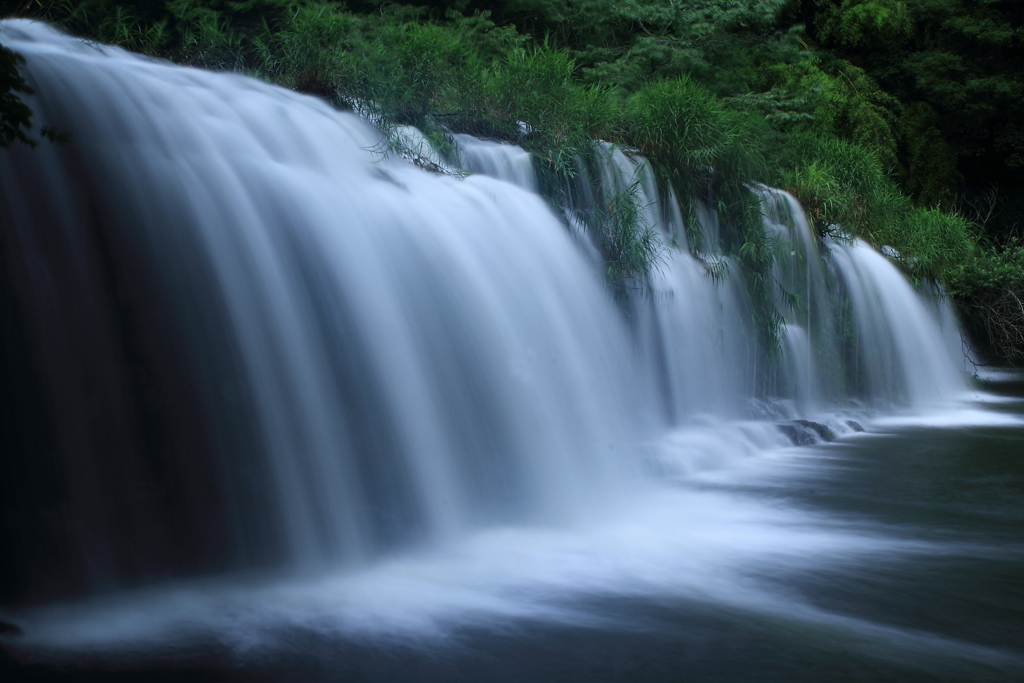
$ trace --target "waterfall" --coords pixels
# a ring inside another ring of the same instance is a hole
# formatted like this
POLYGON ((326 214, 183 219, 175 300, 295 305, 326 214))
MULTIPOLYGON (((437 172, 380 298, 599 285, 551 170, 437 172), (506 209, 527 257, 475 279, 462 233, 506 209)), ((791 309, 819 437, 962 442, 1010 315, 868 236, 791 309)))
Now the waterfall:
POLYGON ((85 584, 100 585, 154 572, 131 564, 151 545, 150 566, 173 561, 175 536, 205 535, 205 530, 170 528, 162 540, 156 520, 182 515, 175 504, 133 515, 139 529, 123 530, 117 514, 134 496, 108 484, 118 458, 139 471, 132 485, 162 504, 166 486, 184 487, 186 498, 219 497, 225 510, 204 512, 203 524, 240 544, 229 564, 276 559, 304 567, 324 560, 360 563, 399 542, 441 542, 477 524, 565 516, 620 477, 610 451, 626 440, 644 391, 633 382, 627 335, 608 298, 562 227, 538 197, 479 176, 462 181, 425 174, 405 163, 374 158, 375 133, 367 123, 314 100, 244 78, 183 69, 57 36, 43 25, 5 24, 5 38, 31 58, 27 73, 39 96, 30 103, 42 120, 72 134, 72 144, 5 153, 3 205, 9 272, 24 272, 25 306, 37 319, 28 327, 50 393, 65 403, 53 419, 68 483, 71 525, 58 542, 76 546, 85 584), (165 430, 211 431, 200 444, 221 470, 196 478, 161 471, 201 457, 183 443, 169 453, 147 454, 148 426, 131 412, 145 388, 131 381, 132 372, 146 373, 165 327, 192 382, 180 403, 198 403, 202 425, 166 425, 165 430), (212 476, 218 491, 206 495, 190 488, 212 476), (151 318, 159 329, 139 331, 135 320, 151 318), (98 399, 106 408, 83 416, 98 399), (94 352, 105 354, 103 367, 95 367, 94 352), (96 537, 120 547, 95 546, 96 537))
POLYGON ((530 155, 520 147, 511 144, 479 139, 469 135, 457 134, 452 136, 458 147, 461 165, 468 172, 480 174, 508 182, 531 192, 537 192, 537 183, 530 155))
POLYGON ((184 68, 60 35, 43 24, 4 21, 4 44, 24 55, 35 121, 69 133, 68 144, 0 150, 3 292, 12 302, 11 344, 34 368, 2 391, 25 391, 28 422, 8 431, 3 467, 6 524, 0 543, 12 550, 0 603, 29 603, 178 576, 271 567, 299 573, 328 566, 365 567, 396 551, 450 544, 484 527, 571 524, 652 484, 648 444, 659 432, 697 425, 687 450, 699 461, 715 441, 729 453, 785 445, 785 436, 757 405, 790 405, 772 418, 806 416, 841 405, 850 396, 885 407, 921 405, 964 389, 935 314, 889 261, 862 242, 817 241, 791 196, 761 188, 767 230, 792 260, 777 260, 778 310, 784 320, 779 384, 767 394, 756 377, 767 365, 751 329, 748 295, 730 257, 720 252, 713 210, 694 205, 707 229, 700 251, 691 248, 678 198, 660 191, 647 161, 599 143, 596 184, 606 192, 635 191, 643 220, 660 234, 666 250, 645 291, 617 303, 605 288, 596 250, 573 236, 573 210, 560 218, 538 194, 528 155, 514 146, 456 136, 466 179, 427 173, 404 161, 379 155, 380 136, 368 123, 317 100, 243 77, 184 68), (841 341, 834 335, 849 317, 851 333, 841 341))
POLYGON ((949 303, 927 292, 923 298, 890 261, 860 239, 840 236, 816 239, 798 202, 790 194, 770 188, 759 188, 765 228, 776 253, 772 276, 776 286, 775 306, 784 321, 784 375, 792 378, 789 391, 809 411, 854 396, 874 404, 923 406, 947 400, 966 390, 962 372, 957 370, 955 343, 950 340, 953 313, 949 303))
MULTIPOLYGON (((849 293, 861 366, 873 396, 902 401, 919 406, 938 402, 964 389, 963 379, 952 360, 941 321, 932 313, 919 295, 885 257, 861 240, 855 240, 847 244, 832 244, 831 248, 837 268, 849 293)), ((948 312, 942 316, 948 320, 948 312)))

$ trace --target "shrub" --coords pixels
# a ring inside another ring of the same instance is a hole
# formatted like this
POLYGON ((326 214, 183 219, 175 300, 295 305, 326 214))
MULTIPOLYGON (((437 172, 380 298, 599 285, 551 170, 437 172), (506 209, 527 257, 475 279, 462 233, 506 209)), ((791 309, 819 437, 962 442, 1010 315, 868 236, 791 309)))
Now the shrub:
POLYGON ((946 280, 948 293, 966 313, 965 323, 980 352, 993 363, 1024 366, 1024 245, 1012 238, 1007 245, 976 250, 968 259, 948 269, 946 280))
POLYGON ((761 224, 756 215, 756 201, 748 189, 749 184, 766 180, 767 173, 762 140, 762 127, 749 114, 727 108, 719 99, 687 77, 652 82, 629 96, 624 115, 625 140, 651 160, 663 185, 672 185, 683 203, 699 200, 717 209, 724 225, 733 229, 732 240, 728 234, 726 247, 736 251, 746 240, 741 237, 747 227, 761 224))

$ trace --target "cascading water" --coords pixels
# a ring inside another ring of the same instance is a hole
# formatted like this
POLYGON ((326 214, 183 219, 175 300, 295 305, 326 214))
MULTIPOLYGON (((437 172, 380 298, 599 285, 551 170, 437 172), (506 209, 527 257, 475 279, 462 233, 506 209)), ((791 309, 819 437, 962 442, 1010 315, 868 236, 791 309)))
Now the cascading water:
POLYGON ((748 357, 753 341, 745 328, 745 309, 734 279, 726 276, 733 265, 719 253, 709 253, 698 259, 688 250, 687 233, 679 204, 671 188, 661 199, 651 165, 639 155, 628 156, 613 146, 600 144, 595 155, 600 171, 599 185, 603 198, 624 193, 630 194, 638 207, 640 225, 656 229, 665 247, 651 275, 649 296, 635 293, 631 302, 643 355, 658 380, 669 424, 677 424, 695 416, 738 417, 740 400, 753 394, 748 357), (712 277, 713 268, 723 271, 712 277))
MULTIPOLYGON (((713 213, 694 204, 709 233, 691 253, 678 199, 659 192, 648 162, 602 143, 596 148, 596 178, 564 218, 578 229, 609 194, 633 193, 643 223, 657 229, 665 249, 644 290, 616 303, 602 281, 596 246, 576 239, 537 194, 528 154, 510 146, 456 135, 467 179, 429 174, 399 159, 381 158, 379 137, 369 124, 316 100, 241 77, 181 68, 62 36, 43 25, 10 20, 1 25, 4 43, 24 55, 37 121, 69 133, 69 143, 0 151, 3 283, 8 304, 8 353, 31 357, 32 370, 11 374, 4 399, 22 391, 24 424, 5 423, 3 546, 9 549, 0 604, 29 605, 189 576, 270 568, 288 580, 259 597, 267 622, 329 624, 344 631, 436 628, 437 614, 488 613, 574 619, 536 596, 578 592, 695 595, 773 614, 785 603, 727 581, 736 551, 724 539, 741 527, 749 551, 789 562, 812 547, 870 551, 869 541, 795 530, 801 514, 747 505, 726 508, 710 493, 672 488, 672 475, 723 468, 725 461, 790 447, 794 417, 831 421, 822 433, 850 431, 838 414, 855 397, 860 414, 951 399, 966 389, 936 318, 942 304, 926 305, 891 263, 861 241, 818 243, 793 197, 761 187, 766 235, 778 246, 776 307, 783 321, 780 380, 766 393, 764 353, 751 330, 749 303, 735 264, 719 250, 713 213)), ((233 646, 265 637, 247 609, 175 594, 86 613, 18 612, 27 634, 46 647, 94 648, 121 640, 165 638, 166 626, 139 627, 139 610, 203 624, 233 646)))
POLYGON ((921 298, 883 256, 859 239, 850 244, 830 244, 835 263, 849 293, 862 369, 871 392, 875 396, 919 406, 939 402, 963 389, 963 380, 952 360, 940 322, 931 315, 921 298))
MULTIPOLYGON (((123 440, 104 444, 76 414, 97 397, 85 374, 95 348, 109 356, 104 372, 117 377, 150 371, 132 337, 134 317, 154 316, 180 336, 182 362, 198 375, 194 399, 213 414, 208 449, 225 462, 220 477, 256 479, 257 491, 231 480, 221 526, 233 537, 262 539, 238 553, 278 558, 302 566, 339 558, 358 563, 399 541, 435 541, 461 534, 476 524, 565 515, 619 475, 608 449, 624 442, 644 390, 630 379, 632 357, 617 315, 564 231, 539 198, 480 177, 462 182, 430 176, 400 162, 385 163, 371 156, 377 135, 366 123, 309 99, 250 81, 135 59, 115 50, 60 39, 45 27, 18 23, 4 30, 32 59, 29 74, 40 96, 31 104, 45 121, 74 135, 71 146, 12 151, 4 157, 6 224, 10 270, 25 273, 24 297, 50 297, 54 305, 25 302, 35 316, 28 333, 47 372, 47 390, 70 403, 53 417, 61 451, 70 459, 90 453, 76 487, 88 490, 69 512, 82 523, 66 533, 101 586, 143 573, 91 539, 135 543, 112 519, 132 492, 101 491, 108 458, 129 458, 146 447, 128 438, 147 429, 129 414, 136 386, 111 379, 102 399, 126 407, 94 426, 123 440), (160 311, 145 311, 154 301, 102 301, 106 287, 159 292, 160 311), (125 272, 113 258, 146 264, 125 272), (103 320, 81 307, 105 307, 103 320)), ((159 478, 150 462, 141 462, 139 478, 159 478)), ((161 457, 191 460, 184 450, 161 457)))
POLYGON ((772 276, 777 285, 775 305, 783 321, 783 376, 791 378, 788 391, 808 410, 820 409, 850 396, 872 404, 915 405, 946 401, 965 390, 963 373, 959 372, 949 350, 955 346, 947 340, 940 321, 951 317, 949 306, 934 296, 925 301, 888 260, 860 239, 829 237, 818 243, 798 202, 786 192, 760 187, 766 234, 776 254, 772 276))
POLYGON ((458 146, 461 164, 468 172, 480 174, 508 182, 531 192, 537 192, 537 184, 531 157, 526 151, 519 147, 509 144, 486 140, 463 134, 457 134, 452 137, 458 146))

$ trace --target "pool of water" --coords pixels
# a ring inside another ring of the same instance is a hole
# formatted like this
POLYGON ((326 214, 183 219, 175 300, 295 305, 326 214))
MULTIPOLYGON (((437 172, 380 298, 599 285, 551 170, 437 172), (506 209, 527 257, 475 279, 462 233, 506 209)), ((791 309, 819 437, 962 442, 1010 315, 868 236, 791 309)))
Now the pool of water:
POLYGON ((875 420, 831 444, 777 449, 685 475, 664 475, 649 491, 572 527, 493 529, 454 546, 390 558, 362 572, 312 574, 298 578, 232 577, 165 586, 3 615, 23 633, 3 635, 3 664, 17 680, 294 681, 1024 681, 1024 399, 1024 375, 992 374, 977 401, 946 413, 875 420))

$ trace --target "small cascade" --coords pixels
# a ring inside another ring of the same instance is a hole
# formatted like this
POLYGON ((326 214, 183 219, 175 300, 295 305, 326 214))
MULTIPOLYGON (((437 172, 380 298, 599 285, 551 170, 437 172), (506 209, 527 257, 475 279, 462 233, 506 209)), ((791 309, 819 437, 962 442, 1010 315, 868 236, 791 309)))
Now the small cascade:
POLYGON ((667 247, 648 282, 649 292, 631 297, 630 305, 641 342, 653 364, 670 420, 678 423, 703 412, 720 416, 739 415, 746 396, 787 408, 768 411, 792 417, 826 411, 853 398, 865 405, 918 405, 929 396, 936 401, 949 400, 964 390, 959 332, 948 304, 928 291, 918 294, 890 261, 861 241, 818 240, 796 198, 783 191, 762 186, 752 188, 761 201, 764 232, 772 254, 773 304, 783 322, 771 381, 765 384, 758 375, 769 369, 754 338, 746 294, 734 263, 716 250, 721 239, 718 216, 695 200, 692 214, 702 234, 702 249, 687 250, 685 226, 672 188, 660 193, 649 165, 642 157, 627 155, 613 146, 600 143, 595 154, 596 190, 576 194, 593 198, 630 192, 646 223, 657 227, 667 247), (918 375, 916 366, 930 367, 936 363, 943 369, 933 376, 918 375), (905 322, 888 316, 892 310, 905 310, 910 317, 905 322), (908 361, 912 348, 920 349, 924 363, 908 361), (769 386, 769 394, 758 394, 758 386, 769 386))
POLYGON ((804 410, 812 411, 839 397, 844 389, 835 324, 837 294, 835 284, 827 275, 819 242, 812 231, 802 208, 794 197, 783 191, 761 186, 755 189, 760 198, 765 236, 774 255, 772 270, 774 305, 783 321, 781 345, 783 366, 780 376, 778 391, 797 400, 804 410))
POLYGON ((759 186, 765 234, 773 252, 774 304, 784 322, 782 332, 782 365, 776 390, 781 396, 795 399, 804 413, 822 410, 852 397, 870 404, 895 406, 947 401, 965 390, 964 374, 956 369, 953 334, 959 339, 959 331, 950 333, 949 306, 940 302, 927 289, 922 293, 915 291, 893 263, 861 240, 827 236, 822 240, 815 236, 799 203, 788 192, 759 186), (923 366, 941 368, 933 374, 918 374, 923 366), (942 331, 941 319, 946 318, 946 330, 942 331), (905 318, 891 316, 899 310, 905 318), (922 363, 910 358, 916 354, 922 363))
POLYGON ((860 239, 848 243, 831 240, 829 246, 836 269, 843 282, 852 313, 858 367, 869 397, 894 404, 923 407, 949 400, 966 389, 963 375, 951 358, 949 346, 939 320, 905 278, 889 260, 860 239))
POLYGON ((613 145, 598 143, 595 155, 602 196, 627 194, 636 203, 643 225, 656 228, 665 248, 649 277, 648 292, 634 292, 631 303, 639 340, 661 388, 666 415, 671 425, 684 422, 696 415, 737 416, 739 406, 738 399, 749 391, 742 374, 750 341, 742 325, 743 309, 735 278, 728 277, 729 262, 718 254, 692 255, 687 247, 686 230, 677 199, 671 188, 660 193, 649 161, 638 155, 627 155, 613 145))
POLYGON ((594 160, 598 170, 597 182, 599 187, 598 200, 601 204, 608 203, 616 196, 626 196, 632 199, 639 213, 639 219, 642 225, 658 228, 659 233, 667 236, 673 233, 676 227, 665 219, 659 194, 653 171, 648 161, 639 155, 627 156, 619 146, 604 142, 597 142, 594 151, 594 160))
POLYGON ((370 566, 395 553, 451 547, 485 528, 541 526, 570 528, 660 485, 659 476, 718 466, 802 439, 825 440, 834 431, 811 421, 856 399, 867 411, 921 406, 963 390, 939 322, 942 306, 927 304, 890 262, 861 241, 818 240, 794 198, 762 187, 766 236, 776 248, 774 305, 785 322, 772 384, 739 265, 722 252, 718 216, 696 199, 688 216, 641 156, 599 142, 566 191, 563 217, 539 196, 528 153, 512 145, 455 136, 468 177, 419 169, 446 163, 415 128, 397 131, 416 164, 376 152, 388 146, 368 123, 317 100, 242 77, 182 68, 66 37, 40 23, 5 21, 3 42, 24 55, 36 121, 70 133, 68 144, 0 150, 0 259, 9 344, 4 367, 27 366, 1 388, 7 405, 18 396, 25 420, 5 420, 0 490, 6 524, 1 529, 0 604, 25 604, 183 576, 271 569, 294 574, 370 566), (615 297, 607 286, 596 219, 622 197, 633 203, 641 227, 655 230, 662 252, 649 276, 615 297))
POLYGON ((716 280, 710 276, 705 263, 685 251, 672 248, 651 277, 650 294, 637 308, 639 336, 661 382, 667 416, 672 424, 684 423, 698 415, 712 415, 721 418, 734 418, 742 414, 742 397, 753 394, 749 362, 755 349, 744 323, 746 312, 736 278, 725 275, 716 280))
POLYGON ((957 368, 962 376, 974 376, 983 364, 962 333, 959 320, 952 302, 947 296, 942 287, 932 282, 922 282, 919 288, 922 299, 928 308, 929 316, 938 322, 944 344, 953 366, 957 368))
POLYGON ((537 192, 537 184, 530 154, 518 146, 486 140, 463 134, 457 134, 452 136, 458 147, 458 153, 461 168, 471 173, 480 174, 508 182, 530 192, 537 192))

